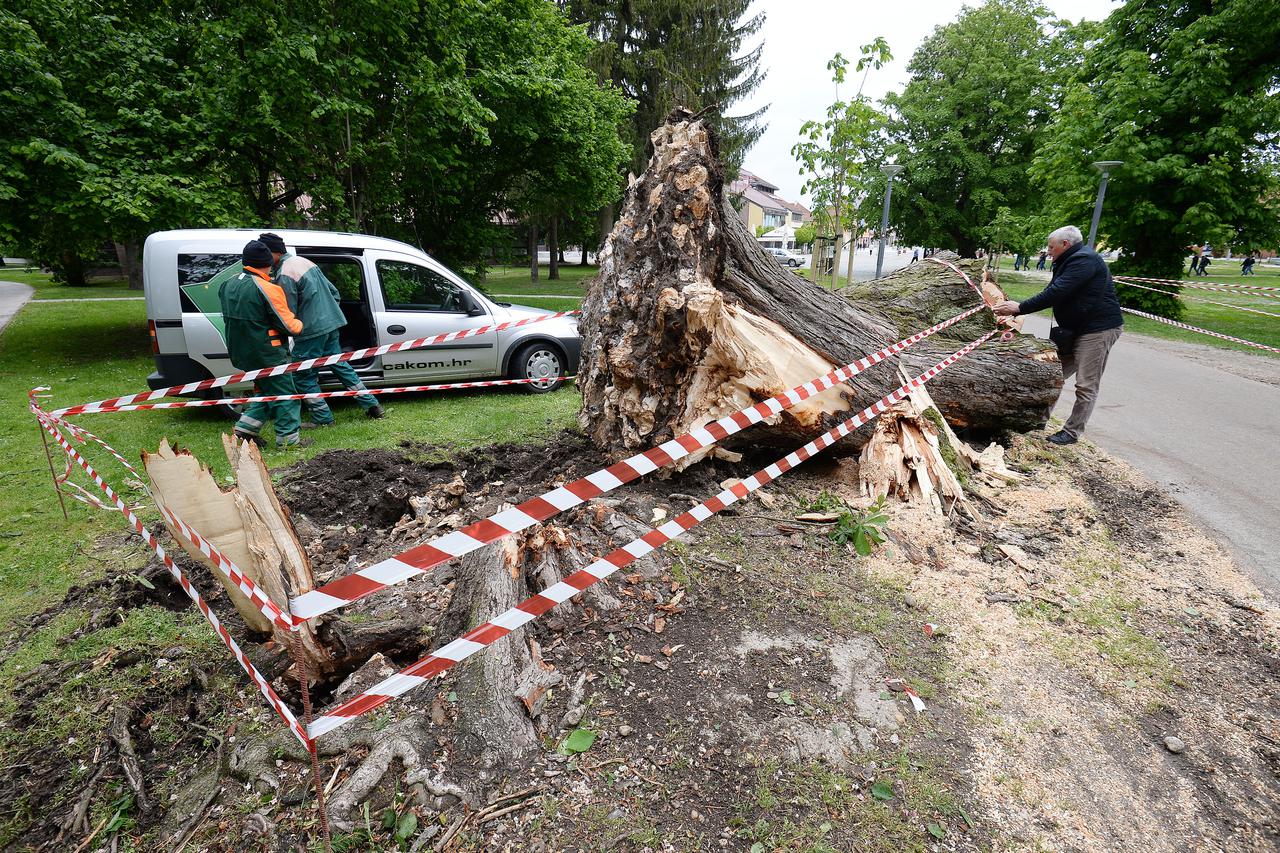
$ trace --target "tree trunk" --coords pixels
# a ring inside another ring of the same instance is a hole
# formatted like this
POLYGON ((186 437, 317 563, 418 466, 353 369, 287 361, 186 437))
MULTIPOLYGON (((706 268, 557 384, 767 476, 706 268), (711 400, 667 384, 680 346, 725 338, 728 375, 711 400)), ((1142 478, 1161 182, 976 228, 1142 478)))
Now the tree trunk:
POLYGON ((62 275, 67 286, 82 287, 87 286, 85 267, 83 260, 75 251, 64 251, 62 255, 62 275))
MULTIPOLYGON (((163 440, 156 454, 143 452, 143 461, 156 505, 166 508, 238 566, 268 598, 287 614, 289 598, 314 589, 310 562, 294 530, 288 510, 279 501, 255 445, 223 435, 224 448, 238 485, 222 491, 206 467, 188 451, 173 449, 163 440)), ((278 643, 288 649, 295 635, 274 624, 260 609, 166 518, 166 527, 191 557, 208 565, 248 627, 258 633, 272 633, 278 643)), ((297 631, 310 672, 327 675, 334 667, 333 655, 317 640, 314 624, 306 624, 297 631)))
POLYGON ((528 245, 528 250, 530 258, 530 275, 531 281, 537 281, 539 269, 538 248, 538 225, 531 220, 529 224, 528 245))
POLYGON ((548 280, 559 280, 559 263, 563 260, 560 256, 560 249, 558 239, 558 217, 553 215, 548 226, 547 240, 549 252, 549 267, 548 280))
MULTIPOLYGON (((975 305, 979 296, 952 271, 938 264, 917 264, 874 282, 847 286, 835 294, 784 269, 752 239, 726 200, 715 138, 704 124, 677 109, 653 137, 654 153, 647 170, 629 190, 618 224, 600 253, 600 274, 592 281, 583 304, 580 424, 597 445, 618 456, 649 446, 830 371, 975 305)), ((1063 381, 1052 345, 1025 337, 986 344, 931 381, 930 389, 940 411, 955 426, 991 430, 1042 427, 1063 381)), ((994 317, 985 311, 889 360, 742 433, 742 444, 795 447, 898 387, 897 364, 915 375, 994 327, 994 317)), ((871 431, 864 429, 845 440, 855 448, 865 443, 871 431)), ((982 264, 967 262, 973 276, 982 264)))
POLYGON ((142 266, 140 256, 141 242, 136 238, 128 238, 121 242, 115 242, 116 254, 123 274, 130 290, 143 290, 142 266))

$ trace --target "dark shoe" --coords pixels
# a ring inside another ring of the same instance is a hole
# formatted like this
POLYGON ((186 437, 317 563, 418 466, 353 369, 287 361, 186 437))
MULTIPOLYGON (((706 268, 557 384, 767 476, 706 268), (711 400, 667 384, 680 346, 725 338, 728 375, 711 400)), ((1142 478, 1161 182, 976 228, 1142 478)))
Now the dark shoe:
POLYGON ((321 428, 325 428, 333 426, 333 422, 320 423, 310 422, 303 422, 299 425, 301 430, 312 430, 321 428))
POLYGON ((1064 430, 1062 430, 1047 437, 1047 441, 1056 445, 1068 445, 1076 443, 1078 439, 1076 437, 1064 430))
POLYGON ((366 411, 366 416, 372 419, 381 419, 385 417, 385 409, 380 405, 376 405, 366 411))
POLYGON ((313 444, 313 439, 306 437, 299 437, 295 440, 289 441, 283 441, 277 440, 277 449, 299 449, 308 447, 313 444))
POLYGON ((236 428, 233 432, 234 437, 241 440, 250 441, 257 445, 260 448, 265 446, 264 440, 258 435, 244 432, 236 428))

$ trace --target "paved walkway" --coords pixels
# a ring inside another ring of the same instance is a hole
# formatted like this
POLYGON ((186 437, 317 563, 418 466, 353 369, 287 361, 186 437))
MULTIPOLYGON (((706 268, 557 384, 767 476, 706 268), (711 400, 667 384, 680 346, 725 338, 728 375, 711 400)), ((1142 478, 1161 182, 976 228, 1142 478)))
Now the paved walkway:
POLYGON ((0 332, 4 329, 10 321, 30 298, 34 291, 31 287, 16 282, 0 281, 0 332))
MULTIPOLYGON (((1164 488, 1221 541, 1263 589, 1280 599, 1280 447, 1275 438, 1280 415, 1280 360, 1182 342, 1145 337, 1129 333, 1122 336, 1111 354, 1086 438, 1132 465, 1164 488)), ((1074 400, 1074 384, 1069 382, 1053 413, 1065 419, 1074 400)), ((1047 338, 1048 317, 1035 314, 1027 319, 1026 330, 1047 338)))

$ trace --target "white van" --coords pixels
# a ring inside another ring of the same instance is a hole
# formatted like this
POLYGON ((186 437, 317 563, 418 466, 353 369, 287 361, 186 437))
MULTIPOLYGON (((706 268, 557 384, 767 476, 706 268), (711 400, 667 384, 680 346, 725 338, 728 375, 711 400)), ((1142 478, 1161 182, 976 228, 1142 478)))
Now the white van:
MULTIPOLYGON (((341 294, 341 308, 348 321, 339 334, 343 352, 545 314, 549 310, 496 302, 420 250, 395 240, 358 234, 288 229, 277 231, 291 251, 316 263, 341 294)), ((241 271, 240 258, 244 245, 262 233, 261 228, 158 231, 145 242, 143 274, 147 316, 157 370, 147 378, 152 390, 238 372, 229 361, 218 295, 220 282, 241 271)), ((491 331, 455 342, 354 361, 352 365, 368 386, 381 387, 500 377, 544 379, 524 386, 532 392, 549 392, 562 384, 553 377, 575 373, 581 352, 575 317, 564 317, 499 332, 491 331)), ((247 383, 204 392, 218 398, 248 391, 247 383)), ((340 387, 328 371, 321 368, 321 385, 340 387)))

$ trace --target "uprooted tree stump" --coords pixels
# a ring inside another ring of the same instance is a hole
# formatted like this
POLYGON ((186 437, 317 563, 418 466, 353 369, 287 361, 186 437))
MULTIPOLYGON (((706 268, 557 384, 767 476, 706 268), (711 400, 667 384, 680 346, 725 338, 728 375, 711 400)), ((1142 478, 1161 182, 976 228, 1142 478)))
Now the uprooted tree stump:
MULTIPOLYGON (((579 384, 584 397, 579 422, 590 438, 608 453, 618 457, 655 444, 816 377, 972 307, 980 297, 955 272, 939 264, 923 262, 875 282, 830 292, 783 268, 750 236, 726 194, 715 136, 703 122, 678 109, 650 136, 653 152, 647 170, 630 186, 619 220, 601 252, 601 268, 584 299, 581 326, 584 348, 579 384)), ((1026 430, 1044 426, 1063 379, 1051 345, 1026 336, 1007 342, 991 341, 954 365, 929 384, 938 409, 953 426, 985 430, 1026 430)), ((895 357, 798 405, 724 444, 791 448, 823 432, 900 385, 898 367, 915 375, 994 327, 993 315, 983 311, 895 357)), ((866 443, 872 431, 866 427, 844 441, 846 453, 866 443)), ((707 454, 703 451, 680 460, 683 468, 707 454)), ((962 265, 979 276, 977 262, 962 265)))

